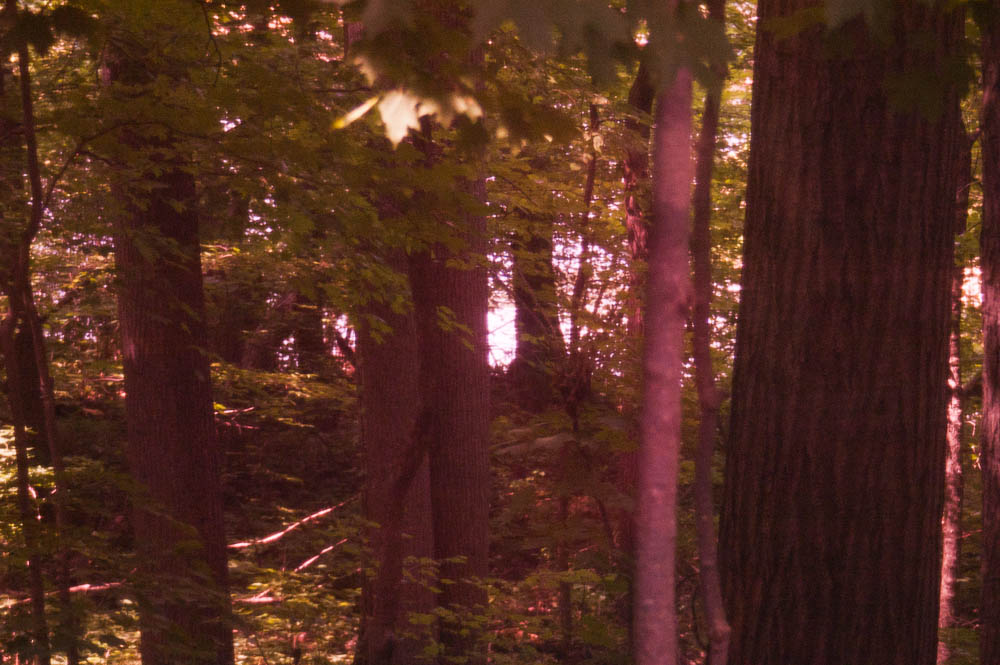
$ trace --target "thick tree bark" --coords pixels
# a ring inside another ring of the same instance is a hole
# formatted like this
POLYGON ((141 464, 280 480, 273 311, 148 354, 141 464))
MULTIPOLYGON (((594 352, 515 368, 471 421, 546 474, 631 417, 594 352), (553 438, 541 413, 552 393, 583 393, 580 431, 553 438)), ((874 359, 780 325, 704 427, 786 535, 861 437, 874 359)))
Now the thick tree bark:
MULTIPOLYGON (((717 434, 717 415, 721 400, 716 389, 711 347, 712 249, 710 229, 712 176, 718 125, 722 81, 719 88, 707 90, 702 115, 702 125, 697 147, 696 168, 696 184, 693 197, 693 224, 691 242, 694 295, 692 318, 692 340, 699 408, 698 445, 695 462, 694 500, 701 594, 709 633, 710 647, 707 662, 711 665, 725 665, 727 661, 730 629, 725 616, 718 563, 712 468, 717 434)), ((711 18, 721 23, 724 19, 724 1, 712 0, 709 4, 711 18)))
POLYGON ((435 605, 435 598, 428 588, 404 579, 404 563, 408 557, 427 559, 434 555, 429 470, 426 451, 417 451, 414 437, 419 407, 417 342, 413 314, 396 314, 389 305, 371 306, 362 315, 358 327, 358 351, 360 358, 360 388, 362 438, 365 460, 364 510, 366 519, 376 524, 370 536, 376 571, 364 588, 362 633, 355 663, 369 665, 404 665, 415 662, 424 643, 417 639, 408 639, 405 634, 415 629, 407 620, 411 612, 430 613, 435 605), (376 317, 391 329, 376 340, 369 317, 376 317))
POLYGON ((689 294, 688 236, 691 182, 693 175, 690 142, 692 90, 691 72, 682 66, 674 80, 658 94, 653 151, 653 225, 650 236, 646 308, 646 340, 643 358, 643 391, 635 540, 636 553, 634 650, 637 665, 668 665, 677 662, 677 623, 675 599, 676 510, 680 444, 682 363, 689 294))
MULTIPOLYGON (((125 380, 128 457, 131 473, 145 494, 135 498, 134 525, 138 558, 138 585, 141 637, 140 649, 144 665, 173 665, 177 663, 232 665, 233 651, 221 487, 221 453, 216 439, 205 324, 195 179, 168 155, 176 151, 169 137, 145 137, 126 130, 119 139, 152 165, 140 178, 123 174, 115 186, 123 209, 114 221, 116 267, 119 273, 118 310, 125 380)), ((141 87, 153 79, 147 63, 120 51, 106 54, 105 80, 141 87)))
POLYGON ((981 125, 983 209, 982 227, 980 240, 982 273, 984 358, 983 363, 983 417, 980 461, 983 477, 983 577, 980 638, 980 657, 983 665, 1000 665, 1000 20, 994 11, 990 21, 982 27, 983 95, 981 125))
MULTIPOLYGON (((434 531, 434 555, 440 564, 440 577, 456 582, 442 585, 438 604, 455 615, 440 622, 440 639, 445 649, 441 659, 468 657, 473 664, 486 660, 477 643, 479 632, 469 618, 485 611, 487 600, 486 589, 474 580, 487 577, 488 553, 489 472, 488 468, 489 400, 486 317, 488 302, 488 278, 480 260, 484 253, 485 219, 468 214, 463 221, 466 249, 461 256, 453 256, 442 246, 410 257, 410 277, 416 322, 420 376, 421 408, 416 427, 418 446, 428 452, 434 531), (442 326, 444 312, 453 317, 457 326, 442 326), (455 259, 474 264, 470 267, 453 266, 455 259)), ((470 185, 476 195, 484 196, 484 183, 480 180, 470 185)))
MULTIPOLYGON (((894 3, 890 42, 869 37, 861 18, 826 35, 818 27, 784 39, 761 27, 757 32, 742 290, 720 541, 726 610, 733 629, 729 665, 928 665, 935 660, 940 566, 949 310, 955 212, 955 164, 961 131, 957 94, 943 90, 933 119, 917 108, 888 100, 886 91, 906 73, 947 71, 949 59, 958 53, 964 17, 916 2, 894 3)), ((760 0, 758 27, 813 5, 806 0, 760 0)))

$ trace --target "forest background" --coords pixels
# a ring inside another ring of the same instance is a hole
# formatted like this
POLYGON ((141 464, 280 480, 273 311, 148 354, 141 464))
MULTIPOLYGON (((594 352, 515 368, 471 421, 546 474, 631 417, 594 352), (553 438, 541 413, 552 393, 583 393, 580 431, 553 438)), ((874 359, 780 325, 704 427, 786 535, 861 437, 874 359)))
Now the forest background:
POLYGON ((996 44, 993 2, 586 2, 258 2, 89 0, 64 4, 6 1, 0 16, 0 170, 3 402, 0 406, 0 662, 147 663, 858 663, 945 663, 1000 663, 1000 598, 990 590, 1000 549, 990 412, 996 369, 982 363, 990 325, 989 188, 996 44), (826 186, 863 211, 857 223, 909 217, 909 198, 892 187, 900 173, 944 227, 934 251, 918 247, 919 260, 846 221, 807 193, 826 186), (786 225, 757 222, 766 250, 744 254, 744 231, 769 204, 768 178, 784 169, 802 179, 778 184, 807 215, 786 225), (794 230, 824 224, 858 240, 838 267, 794 230), (736 316, 747 288, 783 304, 758 337, 736 316), (761 80, 790 116, 755 110, 756 168, 751 159, 751 96, 761 80), (897 405, 926 414, 897 430, 877 419, 897 405), (858 175, 877 202, 830 184, 858 175), (903 292, 927 296, 913 310, 891 308, 903 292), (921 360, 896 367, 894 349, 912 347, 921 360), (812 106, 855 115, 809 121, 812 106), (721 581, 713 540, 722 507, 721 581), (916 146, 910 163, 882 144, 916 146), (771 443, 751 442, 753 413, 771 443), (806 266, 803 273, 768 274, 772 265, 806 266), (648 497, 677 501, 642 513, 648 497), (879 334, 882 312, 899 333, 879 334), (694 219, 688 268, 689 200, 694 219))

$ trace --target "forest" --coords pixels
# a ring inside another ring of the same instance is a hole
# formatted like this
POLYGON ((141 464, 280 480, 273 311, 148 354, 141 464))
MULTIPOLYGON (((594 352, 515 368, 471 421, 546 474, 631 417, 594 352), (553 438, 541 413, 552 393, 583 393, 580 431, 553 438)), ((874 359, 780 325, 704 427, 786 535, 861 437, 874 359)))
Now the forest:
POLYGON ((1 0, 0 58, 0 665, 457 665, 1000 665, 1000 0, 1 0))

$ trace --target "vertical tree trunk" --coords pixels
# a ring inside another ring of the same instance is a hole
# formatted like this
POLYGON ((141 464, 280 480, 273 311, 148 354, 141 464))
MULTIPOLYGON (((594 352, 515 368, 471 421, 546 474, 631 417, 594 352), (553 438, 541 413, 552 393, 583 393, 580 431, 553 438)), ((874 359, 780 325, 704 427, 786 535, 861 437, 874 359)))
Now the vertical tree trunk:
POLYGON ((983 215, 980 241, 982 274, 984 358, 983 363, 983 417, 980 461, 983 477, 983 577, 980 642, 980 657, 983 665, 1000 665, 1000 21, 994 12, 991 16, 992 20, 982 27, 983 94, 981 126, 981 142, 983 161, 983 215))
MULTIPOLYGON (((628 349, 630 362, 628 366, 634 373, 638 384, 640 350, 643 337, 643 294, 648 253, 648 222, 643 199, 649 183, 649 153, 650 125, 647 118, 651 113, 654 93, 646 65, 641 63, 628 95, 628 101, 639 118, 628 118, 625 123, 630 142, 623 161, 623 179, 627 230, 630 254, 629 273, 629 291, 626 303, 628 349)), ((622 510, 617 517, 616 544, 622 555, 622 568, 627 578, 627 587, 619 612, 627 624, 629 645, 634 642, 633 628, 634 588, 634 510, 622 510)), ((634 501, 638 474, 638 451, 631 450, 622 453, 617 461, 617 482, 622 493, 634 501)), ((637 410, 632 400, 624 400, 623 410, 632 420, 637 410)))
MULTIPOLYGON (((694 496, 701 593, 709 632, 710 648, 707 662, 711 665, 726 665, 730 631, 725 615, 718 564, 712 467, 717 433, 717 415, 721 400, 715 388, 715 376, 712 358, 710 321, 712 290, 711 231, 710 227, 712 176, 717 134, 722 80, 719 89, 709 89, 706 93, 702 117, 702 125, 697 147, 696 184, 693 199, 693 226, 691 242, 694 295, 693 313, 693 350, 700 415, 695 470, 694 496)), ((713 0, 708 4, 712 19, 721 23, 724 19, 724 0, 713 0)))
POLYGON ((693 174, 690 143, 692 88, 691 71, 681 66, 672 82, 658 93, 653 151, 653 224, 650 236, 645 322, 646 340, 643 358, 643 392, 635 541, 636 557, 634 646, 637 665, 668 665, 677 662, 677 621, 675 603, 676 505, 680 447, 682 362, 688 297, 690 293, 688 255, 690 188, 693 174))
POLYGON ((27 432, 25 428, 23 399, 15 387, 21 384, 22 380, 15 340, 16 317, 14 306, 17 293, 7 288, 9 311, 0 324, 0 338, 8 387, 8 400, 11 412, 16 456, 17 490, 17 501, 27 557, 32 620, 32 633, 31 662, 37 665, 49 665, 51 658, 48 625, 45 604, 45 592, 41 557, 39 525, 36 512, 31 505, 27 432))
POLYGON ((407 639, 405 633, 414 629, 407 620, 411 612, 430 613, 434 608, 435 598, 428 588, 404 580, 404 563, 407 557, 428 558, 434 556, 429 471, 426 451, 416 449, 415 430, 419 407, 417 343, 413 315, 394 313, 389 305, 367 307, 359 322, 357 347, 360 358, 361 419, 365 464, 364 512, 366 518, 377 525, 371 532, 371 545, 377 567, 374 578, 368 581, 364 589, 362 634, 356 660, 359 665, 404 665, 415 662, 424 643, 417 639, 407 639), (375 317, 391 328, 377 339, 373 333, 370 317, 375 317))
POLYGON ((65 540, 68 528, 65 507, 68 496, 67 479, 58 437, 53 384, 50 372, 41 320, 36 308, 31 275, 31 256, 32 244, 41 227, 45 206, 37 144, 33 94, 31 81, 29 48, 25 42, 18 46, 19 73, 27 171, 31 197, 30 215, 25 229, 21 235, 13 282, 14 288, 21 300, 20 315, 31 344, 32 357, 24 367, 35 371, 32 382, 37 394, 28 403, 38 402, 41 406, 42 428, 49 460, 53 468, 55 490, 52 498, 58 547, 58 571, 57 580, 62 614, 57 635, 66 653, 68 665, 78 665, 80 658, 77 643, 79 629, 73 610, 70 591, 72 577, 70 561, 71 553, 65 540))
MULTIPOLYGON (((644 118, 628 118, 625 123, 630 141, 623 163, 623 174, 627 232, 631 257, 627 314, 629 337, 641 338, 643 330, 642 307, 645 267, 648 251, 647 245, 648 223, 643 206, 643 192, 649 180, 649 147, 650 127, 644 118)), ((629 92, 628 103, 639 116, 648 116, 652 111, 654 92, 646 65, 641 63, 629 92)))
MULTIPOLYGON (((137 546, 142 665, 172 665, 176 663, 232 665, 233 652, 221 488, 221 455, 216 438, 206 336, 195 180, 171 155, 177 150, 169 138, 143 136, 125 130, 119 139, 151 166, 141 177, 122 174, 115 187, 123 210, 114 220, 115 258, 119 275, 118 310, 125 380, 128 457, 131 473, 145 494, 135 498, 134 527, 137 546)), ((128 84, 131 94, 154 79, 148 62, 132 57, 142 48, 112 52, 106 55, 105 80, 112 84, 108 94, 118 99, 117 82, 128 84)), ((119 103, 128 104, 131 98, 123 96, 119 103)))
POLYGON ((918 2, 893 3, 889 31, 894 41, 872 38, 860 17, 826 35, 820 27, 783 39, 760 26, 814 5, 806 0, 761 0, 758 10, 743 276, 720 542, 727 614, 733 629, 729 665, 928 665, 935 661, 941 545, 949 307, 955 222, 956 160, 961 128, 956 91, 942 90, 936 115, 886 98, 895 83, 917 72, 944 72, 959 49, 964 16, 918 2), (851 44, 833 56, 832 45, 851 44))
MULTIPOLYGON (((463 234, 467 245, 461 256, 451 256, 443 246, 411 257, 410 276, 416 321, 420 372, 421 409, 417 423, 417 442, 429 455, 435 557, 440 563, 440 577, 457 582, 442 585, 438 604, 455 615, 441 620, 440 638, 445 650, 442 659, 468 657, 472 663, 484 662, 485 656, 476 645, 479 633, 469 616, 484 612, 487 602, 486 589, 469 579, 484 578, 488 571, 488 523, 489 475, 488 464, 489 400, 486 317, 488 302, 488 278, 480 262, 484 253, 485 220, 480 216, 466 215, 463 234), (452 317, 457 325, 444 327, 441 322, 452 317), (474 264, 467 268, 453 265, 455 260, 474 264)), ((471 185, 473 192, 481 198, 486 195, 482 179, 471 185)))
POLYGON ((512 244, 513 266, 513 294, 515 310, 516 345, 514 358, 509 370, 515 396, 520 407, 530 412, 540 412, 551 405, 554 399, 553 380, 564 358, 564 346, 558 319, 557 296, 552 244, 553 224, 551 217, 536 215, 525 219, 512 244))
POLYGON ((961 265, 956 265, 952 288, 952 323, 949 342, 949 368, 948 385, 950 392, 947 414, 948 418, 946 435, 948 448, 945 471, 945 499, 942 523, 942 558, 938 624, 939 634, 937 665, 945 665, 949 661, 951 653, 948 630, 955 625, 954 604, 960 570, 961 522, 963 498, 962 439, 963 399, 961 392, 961 377, 960 334, 962 310, 962 285, 964 273, 961 265))
MULTIPOLYGON (((0 146, 4 178, 0 178, 3 193, 0 202, 0 221, 4 226, 0 238, 3 260, 0 264, 0 284, 7 299, 7 311, 0 323, 0 352, 3 356, 7 398, 14 432, 17 504, 27 556, 29 593, 31 601, 32 629, 31 661, 37 665, 48 665, 51 659, 41 554, 39 544, 40 534, 36 511, 32 509, 28 449, 32 443, 28 434, 30 408, 28 404, 31 395, 39 396, 37 376, 32 376, 25 366, 34 355, 25 352, 26 341, 30 351, 30 338, 24 330, 19 331, 19 322, 23 326, 21 311, 23 303, 19 289, 18 263, 22 237, 21 232, 24 158, 22 147, 17 141, 6 140, 0 146)), ((0 136, 11 138, 19 133, 17 122, 4 115, 0 120, 0 136)), ((7 65, 0 67, 0 101, 7 95, 7 65)), ((8 2, 8 11, 14 6, 8 2)))
MULTIPOLYGON (((949 396, 946 433, 947 451, 945 474, 945 499, 942 523, 942 559, 939 607, 939 638, 937 658, 938 665, 945 665, 950 657, 948 630, 955 626, 955 610, 954 605, 960 571, 961 525, 964 485, 962 432, 964 408, 961 373, 961 331, 964 270, 963 262, 957 261, 953 271, 951 291, 951 323, 949 339, 949 371, 948 380, 949 396)), ((962 233, 966 227, 970 188, 972 179, 971 166, 972 139, 962 130, 963 145, 956 162, 958 177, 956 200, 956 233, 962 233)))

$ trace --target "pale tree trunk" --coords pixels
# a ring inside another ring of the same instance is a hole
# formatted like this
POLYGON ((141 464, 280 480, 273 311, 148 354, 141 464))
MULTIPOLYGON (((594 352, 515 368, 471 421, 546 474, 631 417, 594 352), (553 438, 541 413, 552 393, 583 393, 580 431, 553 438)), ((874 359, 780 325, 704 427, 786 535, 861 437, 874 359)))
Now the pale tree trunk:
MULTIPOLYGON (((961 331, 964 266, 958 261, 953 271, 951 294, 951 325, 949 341, 949 372, 948 381, 949 395, 946 436, 948 449, 945 472, 945 501, 942 522, 942 559, 938 625, 939 635, 937 665, 946 665, 951 655, 949 629, 955 628, 956 622, 954 603, 960 575, 961 527, 964 486, 962 429, 964 410, 964 397, 961 378, 961 331)), ((965 230, 971 180, 971 139, 965 136, 963 148, 956 163, 959 175, 957 197, 956 234, 965 230)))
MULTIPOLYGON (((983 417, 980 461, 983 477, 983 578, 980 641, 980 657, 983 665, 1000 665, 1000 21, 993 12, 993 20, 983 27, 983 95, 981 125, 983 209, 981 237, 981 265, 982 273, 984 358, 983 365, 983 417)), ((991 6, 1000 10, 1000 3, 992 1, 991 6)))
MULTIPOLYGON (((726 665, 730 628, 725 617, 718 564, 712 468, 717 430, 717 417, 721 399, 716 389, 711 347, 712 249, 710 228, 712 175, 718 125, 722 81, 718 81, 719 89, 709 89, 705 96, 701 131, 697 147, 696 184, 693 199, 693 226, 691 242, 694 287, 693 324, 693 353, 696 370, 696 382, 700 412, 694 488, 696 532, 700 572, 701 595, 709 634, 710 648, 707 662, 713 665, 726 665)), ((722 0, 711 0, 709 7, 712 19, 721 23, 724 19, 724 4, 722 0)))
POLYGON ((964 15, 915 1, 892 3, 887 41, 870 36, 862 17, 828 33, 818 26, 786 38, 764 28, 770 22, 816 5, 810 0, 760 0, 758 12, 743 271, 719 547, 727 614, 732 627, 729 665, 931 665, 936 655, 944 473, 949 315, 954 245, 956 173, 961 127, 957 90, 942 89, 936 114, 889 99, 887 82, 918 72, 944 72, 961 49, 964 15), (852 44, 832 55, 830 44, 852 44))
POLYGON ((681 66, 672 82, 659 92, 656 107, 653 153, 653 223, 650 235, 645 319, 646 339, 643 361, 643 391, 635 540, 636 551, 634 651, 637 665, 667 665, 676 663, 678 650, 675 598, 675 578, 677 487, 680 444, 682 360, 684 352, 684 335, 690 291, 688 253, 690 190, 693 173, 690 142, 692 89, 691 71, 681 66))

